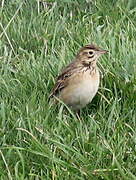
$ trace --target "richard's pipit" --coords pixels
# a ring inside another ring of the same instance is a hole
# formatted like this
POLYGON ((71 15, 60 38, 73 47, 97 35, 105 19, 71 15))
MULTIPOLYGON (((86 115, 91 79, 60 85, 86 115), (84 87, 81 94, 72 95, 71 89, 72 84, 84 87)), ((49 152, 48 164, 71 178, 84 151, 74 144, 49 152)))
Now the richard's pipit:
POLYGON ((92 101, 93 98, 96 94, 98 90, 99 85, 100 77, 99 71, 97 67, 97 61, 98 59, 101 55, 106 53, 107 51, 100 48, 94 45, 90 44, 91 45, 87 45, 80 49, 76 56, 74 61, 73 61, 65 68, 62 71, 58 77, 55 86, 52 91, 50 97, 55 96, 56 96, 66 104, 70 107, 75 110, 78 110, 82 108, 92 101))

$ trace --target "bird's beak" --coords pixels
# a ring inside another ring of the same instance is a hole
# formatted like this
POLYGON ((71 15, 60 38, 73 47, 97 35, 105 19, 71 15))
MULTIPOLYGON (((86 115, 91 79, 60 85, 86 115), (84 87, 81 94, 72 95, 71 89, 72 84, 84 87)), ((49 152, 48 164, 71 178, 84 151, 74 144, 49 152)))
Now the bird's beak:
POLYGON ((99 54, 104 54, 109 52, 106 50, 99 50, 99 54))

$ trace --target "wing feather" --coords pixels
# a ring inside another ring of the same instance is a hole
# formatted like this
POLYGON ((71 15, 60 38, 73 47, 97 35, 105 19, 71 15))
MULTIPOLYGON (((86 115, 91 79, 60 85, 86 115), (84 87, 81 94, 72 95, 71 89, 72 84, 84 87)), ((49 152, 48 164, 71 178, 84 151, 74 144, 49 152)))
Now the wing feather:
POLYGON ((68 82, 68 81, 72 74, 73 75, 76 71, 77 73, 77 68, 79 68, 76 63, 76 65, 75 66, 75 61, 74 61, 68 65, 61 73, 58 77, 56 81, 56 83, 53 89, 52 90, 52 91, 49 97, 50 98, 54 96, 57 96, 62 89, 67 86, 68 82))

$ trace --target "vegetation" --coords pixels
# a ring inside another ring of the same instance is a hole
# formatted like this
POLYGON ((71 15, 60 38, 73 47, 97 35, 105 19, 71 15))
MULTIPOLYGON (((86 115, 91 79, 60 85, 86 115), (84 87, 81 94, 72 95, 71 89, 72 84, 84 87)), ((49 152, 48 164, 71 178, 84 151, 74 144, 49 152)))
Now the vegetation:
POLYGON ((136 0, 131 0, 127 1, 121 0, 87 0, 74 0, 47 1, 31 0, 27 1, 19 0, 1 0, 0 17, 0 104, 0 180, 28 180, 58 180, 68 179, 77 180, 89 180, 136 179, 136 39, 136 0), (81 121, 76 118, 75 113, 71 111, 64 104, 56 105, 48 102, 48 97, 53 86, 55 78, 61 69, 63 67, 71 61, 80 47, 89 43, 94 43, 105 49, 109 50, 109 54, 102 57, 99 62, 99 66, 102 76, 99 92, 91 103, 81 111, 81 121))

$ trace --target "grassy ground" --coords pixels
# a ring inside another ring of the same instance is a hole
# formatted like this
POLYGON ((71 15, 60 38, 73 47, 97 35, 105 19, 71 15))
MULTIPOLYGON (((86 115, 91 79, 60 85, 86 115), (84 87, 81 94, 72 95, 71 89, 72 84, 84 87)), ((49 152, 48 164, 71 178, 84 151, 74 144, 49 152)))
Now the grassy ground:
POLYGON ((55 2, 51 0, 49 5, 35 0, 24 1, 22 0, 2 0, 0 12, 0 115, 0 180, 35 180, 64 180, 89 180, 136 179, 136 4, 135 0, 115 0, 117 1, 108 0, 84 1, 72 1, 68 0, 55 2), (109 54, 102 57, 99 66, 103 75, 99 91, 92 103, 82 110, 82 121, 77 120, 73 112, 65 111, 63 105, 57 106, 48 103, 48 96, 53 85, 56 76, 62 67, 70 62, 79 48, 84 45, 92 42, 104 48, 109 50, 109 54))

